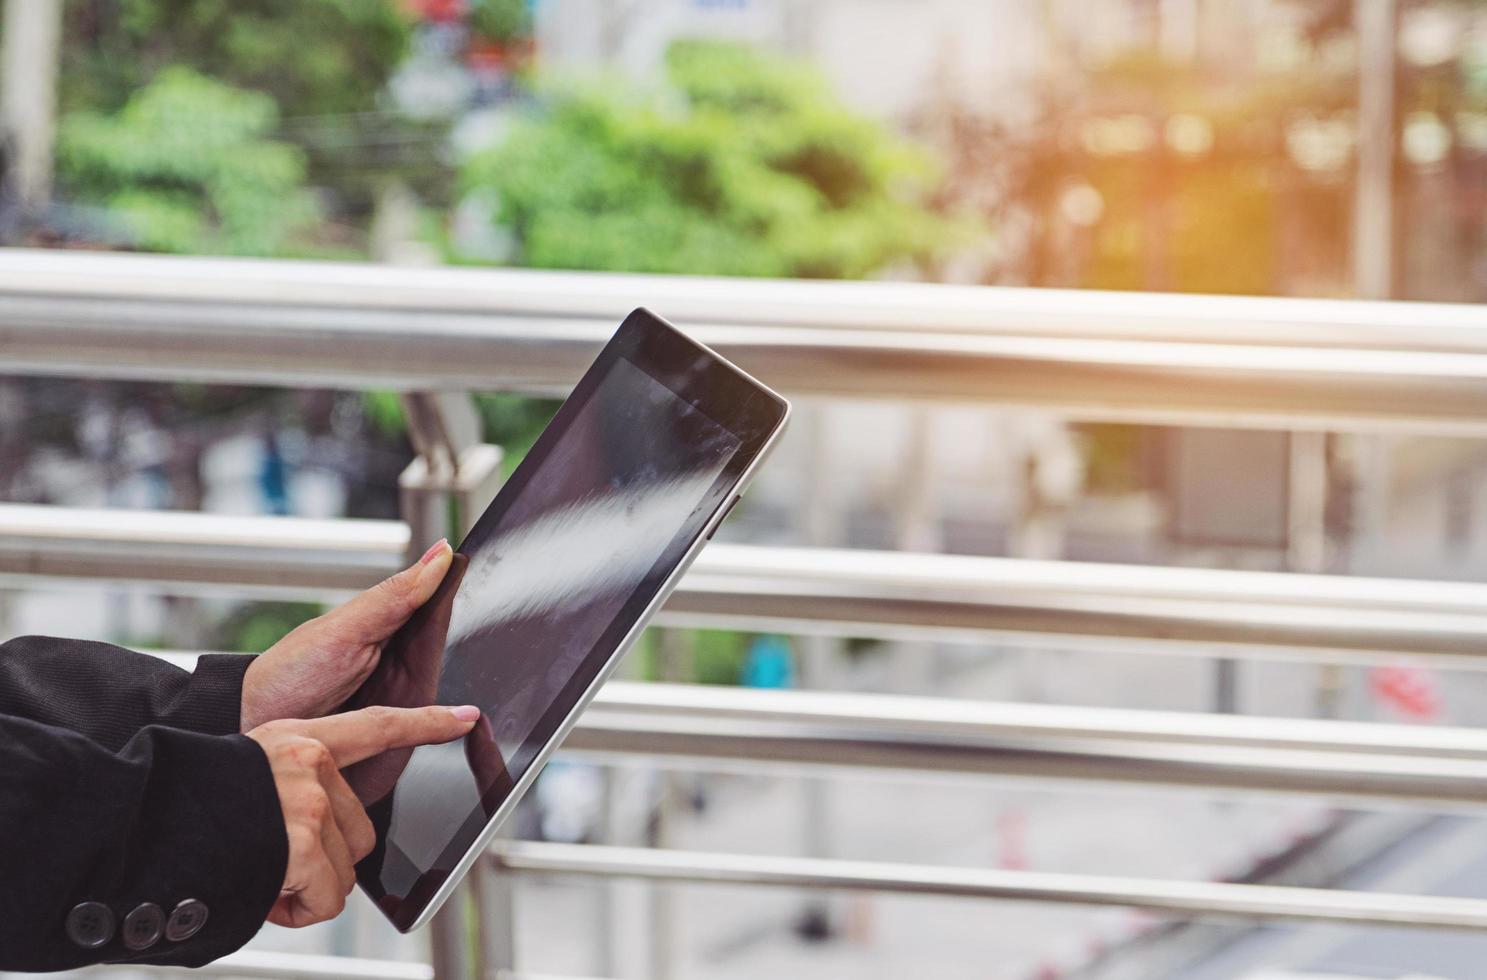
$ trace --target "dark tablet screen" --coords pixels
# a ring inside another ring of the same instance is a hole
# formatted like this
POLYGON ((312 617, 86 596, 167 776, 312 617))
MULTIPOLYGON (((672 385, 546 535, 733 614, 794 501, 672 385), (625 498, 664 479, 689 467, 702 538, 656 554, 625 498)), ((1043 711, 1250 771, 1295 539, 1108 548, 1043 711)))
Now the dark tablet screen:
POLYGON ((347 772, 379 828, 379 847, 358 869, 362 883, 396 923, 407 926, 479 836, 637 623, 712 516, 727 503, 739 478, 783 417, 783 404, 665 324, 639 310, 626 321, 459 548, 444 587, 389 644, 381 664, 356 704, 479 704, 485 717, 462 742, 384 755, 347 772))

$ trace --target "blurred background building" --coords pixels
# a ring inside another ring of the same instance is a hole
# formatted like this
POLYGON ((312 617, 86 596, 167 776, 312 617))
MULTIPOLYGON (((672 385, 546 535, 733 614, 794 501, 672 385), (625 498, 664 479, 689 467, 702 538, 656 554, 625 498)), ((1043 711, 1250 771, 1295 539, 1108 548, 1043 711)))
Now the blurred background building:
MULTIPOLYGON (((925 337, 898 358, 905 392, 875 392, 850 356, 831 366, 844 380, 805 379, 794 431, 718 540, 745 548, 857 550, 873 568, 932 593, 931 629, 874 628, 697 617, 652 630, 624 668, 627 681, 924 697, 959 702, 1250 716, 1471 729, 1487 724, 1487 684, 1468 648, 1487 633, 1474 584, 1487 576, 1487 460, 1480 417, 1487 293, 1487 4, 1472 0, 782 0, 6 0, 0 42, 0 256, 0 498, 6 505, 411 522, 406 465, 429 446, 409 424, 409 385, 378 371, 310 378, 286 355, 244 348, 231 369, 151 372, 149 342, 185 365, 227 325, 370 308, 331 262, 397 267, 379 324, 406 336, 443 331, 442 282, 503 311, 508 289, 553 293, 510 316, 540 348, 556 324, 653 287, 681 325, 804 328, 925 337), (910 392, 921 354, 1010 339, 1060 390, 1024 398, 1010 376, 910 392), (1009 598, 990 627, 956 631, 949 573, 980 598, 1043 581, 1063 606, 1036 629, 1009 598), (126 306, 137 293, 214 306, 161 332, 145 310, 110 321, 109 295, 126 306), (298 265, 99 265, 82 251, 267 260, 298 265), (570 279, 418 278, 436 266, 592 272, 570 279), (1259 611, 1325 594, 1311 574, 1359 580, 1359 605, 1259 611), (1206 370, 1170 367, 1191 353, 1251 372, 1206 400, 1206 370), (1378 642, 1310 652, 1288 637, 1377 627, 1378 642), (1154 360, 1116 385, 1098 372, 1138 341, 1154 360), (1105 627, 1082 627, 1090 597, 1062 595, 1096 568, 1105 627), (863 280, 865 292, 781 293, 778 280, 863 280), (1331 402, 1342 377, 1376 378, 1368 404, 1331 402), (1126 626, 1177 594, 1185 605, 1162 628, 1126 626), (901 552, 1029 563, 918 566, 901 552), (1416 634, 1387 617, 1425 608, 1416 634), (1215 580, 1164 569, 1255 573, 1215 580)), ((878 773, 675 767, 640 753, 616 765, 575 754, 546 774, 517 832, 534 840, 1238 883, 1274 883, 1487 898, 1487 828, 1476 815, 1317 798, 1112 788, 1108 780, 921 779, 878 773)), ((516 967, 532 973, 615 977, 1260 978, 1484 976, 1487 935, 1189 917, 1074 905, 530 877, 515 887, 516 967)), ((120 574, 47 572, 20 537, 0 548, 0 633, 70 633, 163 651, 261 650, 333 599, 344 580, 294 594, 127 583, 120 574)), ((492 380, 443 403, 475 443, 499 446, 508 473, 554 411, 562 387, 492 380)), ((396 937, 367 907, 300 935, 269 928, 255 950, 421 962, 431 955, 424 937, 396 937)), ((0 524, 33 535, 36 511, 11 508, 0 524)))

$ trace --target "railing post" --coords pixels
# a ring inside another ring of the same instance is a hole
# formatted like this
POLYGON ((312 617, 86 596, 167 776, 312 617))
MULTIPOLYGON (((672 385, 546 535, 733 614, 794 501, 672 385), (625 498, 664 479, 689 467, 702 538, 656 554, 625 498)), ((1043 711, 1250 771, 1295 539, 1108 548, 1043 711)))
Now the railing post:
MULTIPOLYGON (((616 936, 616 914, 617 898, 613 882, 600 882, 594 890, 596 924, 593 937, 594 963, 597 976, 617 977, 616 936)), ((614 764, 606 763, 600 771, 601 795, 598 823, 594 834, 596 843, 613 845, 621 842, 618 836, 617 777, 614 764)))
POLYGON ((402 396, 410 438, 418 455, 400 475, 399 481, 402 515, 410 527, 410 551, 414 557, 440 537, 447 535, 457 542, 473 525, 500 487, 503 454, 501 448, 480 442, 480 424, 469 395, 459 393, 409 393, 402 396))
MULTIPOLYGON (((1287 566, 1289 571, 1316 574, 1326 571, 1328 566, 1327 506, 1328 486, 1327 435, 1320 431, 1296 431, 1291 434, 1290 468, 1289 472, 1287 566)), ((1334 663, 1321 666, 1316 693, 1316 715, 1325 718, 1336 716, 1344 678, 1340 667, 1334 663)))
POLYGON ((53 178, 53 144, 55 139, 58 65, 63 26, 63 0, 8 0, 3 4, 4 44, 0 48, 0 122, 5 127, 0 137, 13 143, 15 190, 25 217, 35 217, 49 202, 53 178))
POLYGON ((429 928, 430 956, 435 980, 474 980, 476 975, 472 962, 472 937, 469 928, 469 899, 470 885, 466 883, 461 885, 431 921, 429 928))
MULTIPOLYGON (((833 475, 831 445, 828 430, 830 405, 818 401, 802 419, 805 437, 810 450, 801 520, 801 533, 806 545, 818 547, 839 544, 843 534, 841 513, 832 498, 830 481, 833 475)), ((801 784, 802 849, 809 858, 825 858, 831 856, 830 825, 831 805, 828 780, 811 774, 803 778, 801 784)), ((800 638, 802 654, 797 685, 804 690, 830 689, 833 685, 833 673, 841 641, 836 637, 808 636, 800 638)), ((813 940, 825 940, 833 934, 832 892, 808 896, 797 914, 796 929, 801 936, 813 940)))
MULTIPOLYGON (((676 905, 673 890, 665 884, 653 883, 648 890, 649 922, 649 959, 647 976, 653 980, 672 980, 676 975, 676 905)), ((674 823, 679 809, 679 791, 677 773, 667 768, 662 768, 658 781, 658 795, 649 847, 663 849, 673 846, 675 833, 674 823)), ((669 683, 692 681, 691 666, 694 649, 684 634, 676 630, 663 630, 658 637, 662 680, 669 683)))
MULTIPOLYGON (((456 543, 467 533, 496 492, 501 479, 501 448, 480 442, 480 421, 468 394, 415 392, 402 396, 410 438, 418 455, 399 476, 400 503, 403 517, 410 529, 409 561, 445 535, 456 543)), ((510 950, 509 935, 499 942, 486 935, 492 919, 481 911, 492 899, 482 894, 476 881, 484 872, 476 872, 432 920, 429 937, 435 980, 482 980, 499 975, 500 960, 486 960, 493 948, 510 950), (471 914, 472 892, 475 910, 473 935, 471 914)))
POLYGON ((496 869, 487 853, 477 864, 467 880, 473 897, 477 940, 475 948, 477 980, 506 980, 513 975, 516 967, 516 909, 515 900, 516 878, 513 873, 496 869))

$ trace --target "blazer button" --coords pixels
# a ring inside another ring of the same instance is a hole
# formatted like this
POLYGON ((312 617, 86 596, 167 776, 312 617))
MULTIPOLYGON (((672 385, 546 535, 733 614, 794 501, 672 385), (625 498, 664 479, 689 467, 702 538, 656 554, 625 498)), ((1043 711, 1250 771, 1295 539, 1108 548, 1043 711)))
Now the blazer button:
POLYGON ((173 909, 165 926, 165 937, 172 942, 181 942, 194 936, 204 925, 208 918, 209 910, 207 904, 195 899, 185 899, 173 909))
POLYGON ((78 904, 71 909, 65 921, 65 930, 69 939, 78 946, 91 949, 103 946, 114 936, 115 916, 111 909, 102 903, 89 901, 78 904))
POLYGON ((147 902, 139 905, 126 916, 122 923, 121 935, 124 946, 131 951, 142 951, 154 945, 162 937, 165 927, 165 914, 159 905, 147 902))

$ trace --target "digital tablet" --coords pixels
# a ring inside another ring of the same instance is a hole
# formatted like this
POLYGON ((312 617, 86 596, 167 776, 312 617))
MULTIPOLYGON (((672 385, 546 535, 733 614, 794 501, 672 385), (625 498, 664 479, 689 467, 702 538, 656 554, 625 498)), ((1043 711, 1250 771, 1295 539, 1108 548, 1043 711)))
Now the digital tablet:
POLYGON ((619 328, 458 549, 440 591, 388 642, 375 673, 346 707, 476 704, 484 717, 463 741, 390 752, 346 770, 379 833, 376 849, 357 866, 359 883, 399 930, 407 932, 427 922, 477 859, 587 704, 726 514, 783 430, 790 409, 785 400, 653 314, 636 309, 619 328))

